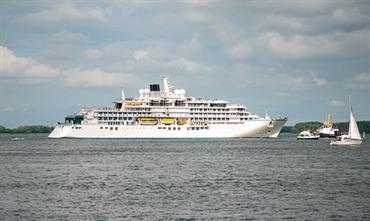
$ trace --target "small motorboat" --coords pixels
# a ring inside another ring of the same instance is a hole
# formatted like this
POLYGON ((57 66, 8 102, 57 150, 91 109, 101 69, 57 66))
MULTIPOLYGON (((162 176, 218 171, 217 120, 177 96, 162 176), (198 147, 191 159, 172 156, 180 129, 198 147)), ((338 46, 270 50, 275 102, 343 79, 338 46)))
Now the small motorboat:
POLYGON ((319 139, 320 135, 312 133, 311 131, 305 130, 307 131, 303 131, 298 134, 297 139, 300 140, 315 140, 319 139))
POLYGON ((21 137, 13 137, 12 136, 11 141, 22 141, 26 139, 22 137, 21 137))

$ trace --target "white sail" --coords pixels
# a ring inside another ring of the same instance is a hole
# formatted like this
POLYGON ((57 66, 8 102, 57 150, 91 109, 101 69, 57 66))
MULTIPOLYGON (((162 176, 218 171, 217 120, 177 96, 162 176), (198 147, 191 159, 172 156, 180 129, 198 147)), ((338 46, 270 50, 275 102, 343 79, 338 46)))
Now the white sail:
POLYGON ((361 140, 361 136, 355 119, 354 115, 352 111, 352 108, 350 108, 350 113, 349 130, 349 135, 351 139, 357 139, 361 140))
POLYGON ((338 140, 332 140, 330 143, 330 145, 360 145, 362 142, 362 140, 353 112, 352 113, 351 97, 349 97, 349 121, 349 128, 348 135, 343 135, 338 137, 338 140))

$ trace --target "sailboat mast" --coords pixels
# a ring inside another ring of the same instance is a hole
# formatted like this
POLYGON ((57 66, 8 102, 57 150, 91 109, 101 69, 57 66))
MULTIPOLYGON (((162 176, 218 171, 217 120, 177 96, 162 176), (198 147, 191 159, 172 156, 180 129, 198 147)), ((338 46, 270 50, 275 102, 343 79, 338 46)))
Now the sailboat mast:
POLYGON ((349 96, 349 129, 348 134, 350 138, 351 136, 351 127, 352 113, 351 100, 351 96, 349 96))

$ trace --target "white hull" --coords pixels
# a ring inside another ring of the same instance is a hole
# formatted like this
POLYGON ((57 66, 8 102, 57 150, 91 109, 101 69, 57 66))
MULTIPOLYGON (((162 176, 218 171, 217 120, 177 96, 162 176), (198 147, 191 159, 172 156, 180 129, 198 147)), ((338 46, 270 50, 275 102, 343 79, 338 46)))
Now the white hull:
POLYGON ((301 131, 297 137, 298 140, 315 140, 319 139, 320 136, 312 133, 309 131, 302 131, 302 133, 301 131))
POLYGON ((360 145, 362 142, 362 140, 358 140, 348 139, 347 140, 331 141, 330 145, 339 146, 345 146, 360 145))
POLYGON ((226 125, 228 124, 212 124, 207 126, 185 125, 113 125, 90 124, 70 125, 58 125, 48 137, 51 138, 246 138, 250 137, 267 138, 276 138, 279 134, 283 126, 286 123, 287 119, 276 120, 272 120, 273 124, 270 124, 271 120, 258 119, 236 125, 234 124, 226 125))
POLYGON ((297 137, 297 140, 318 140, 320 136, 312 135, 314 136, 304 137, 297 137))

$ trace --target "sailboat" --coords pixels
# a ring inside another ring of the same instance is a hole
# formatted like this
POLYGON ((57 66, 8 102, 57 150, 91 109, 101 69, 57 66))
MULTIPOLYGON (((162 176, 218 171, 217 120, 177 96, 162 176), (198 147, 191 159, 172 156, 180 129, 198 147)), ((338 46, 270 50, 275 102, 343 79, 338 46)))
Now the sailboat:
POLYGON ((349 127, 348 134, 346 135, 342 135, 337 137, 337 140, 332 140, 330 143, 330 145, 359 145, 362 143, 362 139, 356 122, 352 109, 351 102, 351 97, 349 97, 349 127))

